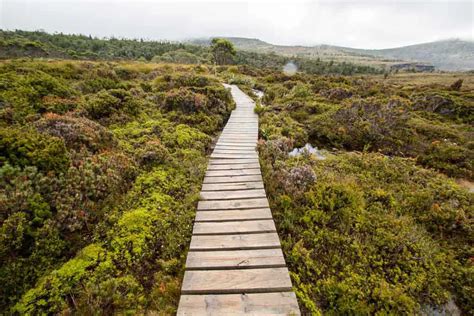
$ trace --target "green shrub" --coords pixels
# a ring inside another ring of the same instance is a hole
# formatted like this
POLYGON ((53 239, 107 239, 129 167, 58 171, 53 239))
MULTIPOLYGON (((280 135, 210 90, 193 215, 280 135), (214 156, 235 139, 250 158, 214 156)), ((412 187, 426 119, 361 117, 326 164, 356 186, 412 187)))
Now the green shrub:
POLYGON ((43 171, 64 172, 68 166, 70 159, 63 140, 57 137, 51 136, 47 137, 31 128, 0 128, 0 163, 10 163, 11 165, 23 167, 32 165, 43 171))
POLYGON ((66 147, 79 152, 84 148, 94 153, 114 146, 115 142, 111 133, 101 125, 86 118, 70 115, 59 115, 50 113, 46 115, 40 120, 36 121, 36 126, 39 131, 60 138, 64 140, 66 147))
POLYGON ((68 99, 75 94, 62 78, 56 78, 48 74, 38 70, 27 69, 20 69, 16 72, 12 72, 0 73, 0 104, 4 104, 0 115, 3 119, 22 122, 27 116, 48 111, 62 113, 75 107, 75 101, 68 99), (64 100, 59 102, 56 100, 64 100))
POLYGON ((206 96, 202 94, 193 92, 185 88, 181 88, 177 90, 171 90, 166 93, 164 100, 164 105, 165 109, 169 111, 174 110, 178 110, 187 113, 194 113, 206 109, 208 100, 206 96))

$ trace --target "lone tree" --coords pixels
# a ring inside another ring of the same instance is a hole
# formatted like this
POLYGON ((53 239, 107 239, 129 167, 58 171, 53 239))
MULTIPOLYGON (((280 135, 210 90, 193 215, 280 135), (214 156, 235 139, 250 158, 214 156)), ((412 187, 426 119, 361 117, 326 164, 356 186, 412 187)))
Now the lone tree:
POLYGON ((214 38, 211 43, 211 50, 214 57, 215 62, 220 65, 231 64, 233 61, 233 57, 237 54, 234 45, 229 41, 225 39, 219 38, 214 38))

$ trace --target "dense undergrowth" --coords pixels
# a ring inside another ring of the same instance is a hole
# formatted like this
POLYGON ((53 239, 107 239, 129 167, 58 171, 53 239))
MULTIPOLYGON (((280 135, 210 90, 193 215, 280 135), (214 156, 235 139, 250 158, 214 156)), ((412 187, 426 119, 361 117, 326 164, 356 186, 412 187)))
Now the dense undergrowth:
POLYGON ((406 88, 371 78, 353 77, 319 77, 300 74, 291 76, 262 72, 248 72, 231 68, 221 74, 252 95, 252 88, 262 90, 265 94, 255 110, 260 114, 260 142, 258 147, 265 185, 293 282, 303 313, 338 315, 397 314, 472 313, 474 306, 473 223, 474 195, 456 184, 455 177, 473 178, 473 118, 474 93, 468 88, 455 90, 449 85, 429 84, 406 88), (294 157, 287 154, 295 148, 309 143, 326 149, 326 160, 307 153, 294 157))
POLYGON ((0 254, 1 313, 35 314, 75 313, 84 314, 140 313, 146 311, 157 311, 170 315, 176 308, 186 249, 189 243, 194 212, 212 138, 221 129, 233 106, 229 92, 202 66, 145 65, 140 63, 107 63, 60 61, 16 61, 3 61, 0 66, 0 202, 1 209, 0 254))

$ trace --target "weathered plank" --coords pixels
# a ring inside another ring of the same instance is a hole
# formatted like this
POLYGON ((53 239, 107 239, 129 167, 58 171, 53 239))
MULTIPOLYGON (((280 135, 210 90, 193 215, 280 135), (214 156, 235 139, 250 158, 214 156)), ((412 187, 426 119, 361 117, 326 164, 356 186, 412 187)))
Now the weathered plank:
POLYGON ((212 294, 255 293, 285 291, 290 291, 292 286, 287 268, 266 268, 264 269, 245 269, 227 270, 187 271, 183 279, 182 290, 182 294, 212 294))
POLYGON ((238 138, 240 139, 245 138, 256 139, 258 135, 257 130, 251 131, 253 132, 248 131, 244 133, 238 129, 236 128, 237 129, 227 130, 223 131, 223 132, 219 138, 221 139, 227 136, 232 137, 238 138))
POLYGON ((206 176, 210 177, 221 176, 227 176, 248 175, 259 175, 261 174, 260 169, 254 169, 243 169, 223 170, 209 170, 206 172, 206 176))
POLYGON ((242 138, 251 138, 256 141, 256 139, 258 135, 258 130, 255 130, 243 132, 241 131, 239 132, 237 128, 236 129, 230 130, 224 130, 219 137, 221 139, 227 136, 238 137, 240 136, 242 138))
POLYGON ((192 236, 190 247, 190 250, 213 251, 223 249, 231 250, 246 249, 257 249, 280 248, 280 242, 277 233, 263 233, 261 234, 241 234, 219 235, 196 235, 192 236))
POLYGON ((228 294, 220 295, 216 294, 202 295, 182 295, 180 301, 177 315, 181 316, 202 315, 231 315, 238 316, 243 315, 266 316, 271 315, 275 316, 292 315, 296 316, 300 315, 298 304, 294 292, 277 292, 275 293, 258 293, 228 294))
POLYGON ((262 181, 262 179, 261 175, 246 175, 242 176, 232 176, 212 177, 205 177, 203 183, 228 183, 243 182, 262 181))
POLYGON ((210 212, 208 211, 200 211, 196 212, 195 222, 225 221, 234 221, 257 220, 272 219, 272 215, 269 208, 261 208, 257 209, 233 210, 218 210, 210 212))
POLYGON ((250 159, 254 158, 254 159, 258 158, 258 157, 257 153, 241 154, 237 153, 227 154, 214 153, 210 155, 212 156, 210 157, 215 158, 234 159, 250 159))
POLYGON ((264 233, 271 232, 275 232, 276 230, 273 220, 255 220, 251 221, 213 222, 194 222, 193 235, 214 235, 241 234, 264 233))
POLYGON ((258 250, 242 250, 206 251, 192 251, 188 253, 186 264, 186 269, 191 270, 231 269, 256 268, 285 267, 285 261, 281 249, 260 249, 258 250))
POLYGON ((242 149, 244 148, 238 149, 225 149, 215 148, 214 151, 215 154, 234 154, 241 155, 239 154, 247 155, 251 155, 255 154, 255 149, 242 149))
POLYGON ((202 186, 201 190, 203 191, 234 190, 256 189, 264 188, 263 182, 261 181, 257 181, 259 182, 244 182, 228 183, 208 184, 204 183, 202 186))
POLYGON ((244 199, 222 200, 217 200, 199 201, 197 210, 204 211, 208 210, 210 211, 215 210, 238 209, 261 208, 269 207, 268 200, 265 198, 254 198, 250 199, 244 199))
POLYGON ((260 169, 260 167, 259 163, 250 163, 246 164, 239 164, 219 165, 209 165, 208 167, 208 171, 213 170, 230 170, 249 169, 260 169))
POLYGON ((199 194, 202 200, 225 200, 234 199, 257 198, 266 198, 265 189, 255 189, 253 190, 246 190, 216 191, 203 191, 199 194))
POLYGON ((252 163, 259 163, 259 160, 254 158, 234 159, 221 159, 215 158, 209 160, 209 164, 213 165, 222 164, 233 164, 252 163))
POLYGON ((216 150, 253 150, 255 153, 256 149, 256 145, 241 146, 229 145, 225 145, 215 144, 217 145, 213 148, 216 150))
POLYGON ((256 152, 256 148, 257 144, 256 142, 247 142, 229 141, 220 141, 216 143, 216 147, 224 146, 228 146, 236 148, 248 148, 255 149, 256 152))
POLYGON ((250 123, 238 122, 232 123, 228 123, 224 129, 224 130, 235 129, 241 128, 241 131, 247 132, 257 130, 258 128, 257 123, 250 123))
POLYGON ((256 145, 258 138, 257 140, 257 136, 241 137, 243 136, 236 134, 234 135, 230 133, 229 134, 223 135, 219 138, 218 142, 220 143, 227 142, 241 143, 252 144, 256 145))

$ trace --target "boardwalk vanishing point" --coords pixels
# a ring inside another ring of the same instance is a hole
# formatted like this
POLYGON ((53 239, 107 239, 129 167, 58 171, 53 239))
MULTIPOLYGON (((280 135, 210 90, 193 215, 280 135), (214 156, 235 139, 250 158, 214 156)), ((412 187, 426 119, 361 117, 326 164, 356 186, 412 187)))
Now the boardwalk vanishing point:
POLYGON ((237 87, 225 85, 230 89, 237 106, 231 115, 221 135, 211 156, 198 205, 190 248, 187 259, 177 315, 300 315, 299 309, 285 262, 264 187, 257 153, 255 149, 258 138, 258 117, 254 112, 255 103, 237 87))

